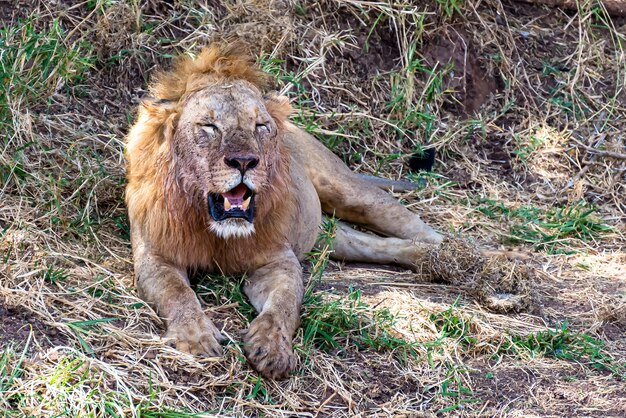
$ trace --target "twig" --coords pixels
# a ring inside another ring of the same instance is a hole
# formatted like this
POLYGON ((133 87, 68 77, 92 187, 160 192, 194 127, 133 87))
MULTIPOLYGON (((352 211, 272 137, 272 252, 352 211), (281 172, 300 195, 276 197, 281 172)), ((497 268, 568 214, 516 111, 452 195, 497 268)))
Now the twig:
POLYGON ((597 150, 596 148, 586 145, 574 138, 572 138, 575 142, 588 151, 598 155, 599 156, 609 157, 611 158, 622 159, 626 160, 626 154, 619 153, 617 152, 597 150))
MULTIPOLYGON (((580 6, 577 0, 522 0, 523 2, 541 5, 545 5, 549 7, 558 7, 571 10, 578 10, 580 6)), ((623 0, 602 0, 601 2, 606 11, 611 15, 620 17, 626 15, 626 2, 623 0)))
MULTIPOLYGON (((571 178, 566 187, 566 188, 570 189, 569 188, 573 187, 576 182, 583 177, 597 158, 598 154, 592 154, 589 158, 585 165, 575 176, 571 178)), ((595 142, 596 146, 601 145, 604 141, 606 135, 603 135, 599 140, 595 142)), ((574 138, 573 138, 576 142, 584 146, 583 144, 582 144, 574 138)), ((583 161, 584 163, 584 158, 583 161)))

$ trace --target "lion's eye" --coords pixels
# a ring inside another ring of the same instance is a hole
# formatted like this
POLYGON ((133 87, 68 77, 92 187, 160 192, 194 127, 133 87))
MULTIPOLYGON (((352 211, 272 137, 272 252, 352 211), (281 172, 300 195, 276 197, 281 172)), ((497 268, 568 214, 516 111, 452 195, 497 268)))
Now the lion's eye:
POLYGON ((218 129, 215 125, 211 124, 207 124, 202 126, 202 130, 210 136, 213 136, 217 134, 218 130, 218 129))
POLYGON ((270 132, 269 126, 266 124, 256 124, 256 129, 257 133, 262 134, 266 134, 270 132))

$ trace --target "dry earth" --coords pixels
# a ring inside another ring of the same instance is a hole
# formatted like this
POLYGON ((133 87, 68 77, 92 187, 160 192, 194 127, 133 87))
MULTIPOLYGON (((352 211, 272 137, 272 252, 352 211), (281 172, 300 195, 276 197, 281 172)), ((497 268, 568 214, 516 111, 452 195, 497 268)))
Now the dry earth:
POLYGON ((626 415, 626 81, 626 20, 609 17, 596 1, 580 2, 577 10, 566 11, 500 0, 446 0, 411 2, 257 0, 253 1, 19 0, 0 2, 0 126, 2 141, 0 156, 0 414, 7 416, 135 416, 140 417, 227 416, 566 416, 621 417, 626 415), (197 290, 207 309, 230 340, 221 359, 199 359, 178 352, 161 341, 162 322, 135 294, 124 205, 123 140, 153 70, 168 66, 174 55, 191 52, 216 39, 244 39, 262 67, 277 77, 275 88, 290 96, 297 111, 292 120, 312 132, 357 171, 393 178, 409 178, 421 184, 417 190, 397 197, 443 232, 466 236, 483 247, 515 249, 530 255, 524 264, 533 270, 532 305, 522 312, 501 315, 483 308, 467 287, 429 281, 420 275, 385 266, 325 264, 325 254, 312 254, 311 283, 303 324, 295 340, 299 366, 291 379, 283 382, 263 381, 247 365, 237 338, 251 316, 234 279, 198 277, 197 290), (412 154, 434 148, 438 156, 432 173, 411 172, 412 154))

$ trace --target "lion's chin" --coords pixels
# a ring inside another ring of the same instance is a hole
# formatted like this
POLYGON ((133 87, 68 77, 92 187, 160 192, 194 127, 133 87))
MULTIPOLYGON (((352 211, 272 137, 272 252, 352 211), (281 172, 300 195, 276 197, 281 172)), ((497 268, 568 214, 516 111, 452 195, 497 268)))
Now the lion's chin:
POLYGON ((234 218, 232 219, 227 219, 220 221, 213 221, 210 225, 210 230, 219 237, 224 239, 235 238, 245 238, 255 234, 255 228, 253 223, 251 223, 244 219, 238 219, 234 218))

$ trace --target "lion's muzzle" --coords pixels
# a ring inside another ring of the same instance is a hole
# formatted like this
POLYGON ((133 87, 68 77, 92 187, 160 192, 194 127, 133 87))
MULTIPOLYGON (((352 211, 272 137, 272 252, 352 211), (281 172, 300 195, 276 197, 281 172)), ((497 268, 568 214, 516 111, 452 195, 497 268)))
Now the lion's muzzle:
POLYGON ((222 221, 226 219, 241 218, 246 220, 251 223, 253 222, 255 205, 254 200, 255 196, 245 184, 241 183, 228 191, 220 194, 212 193, 208 193, 208 201, 209 213, 215 221, 222 221))

